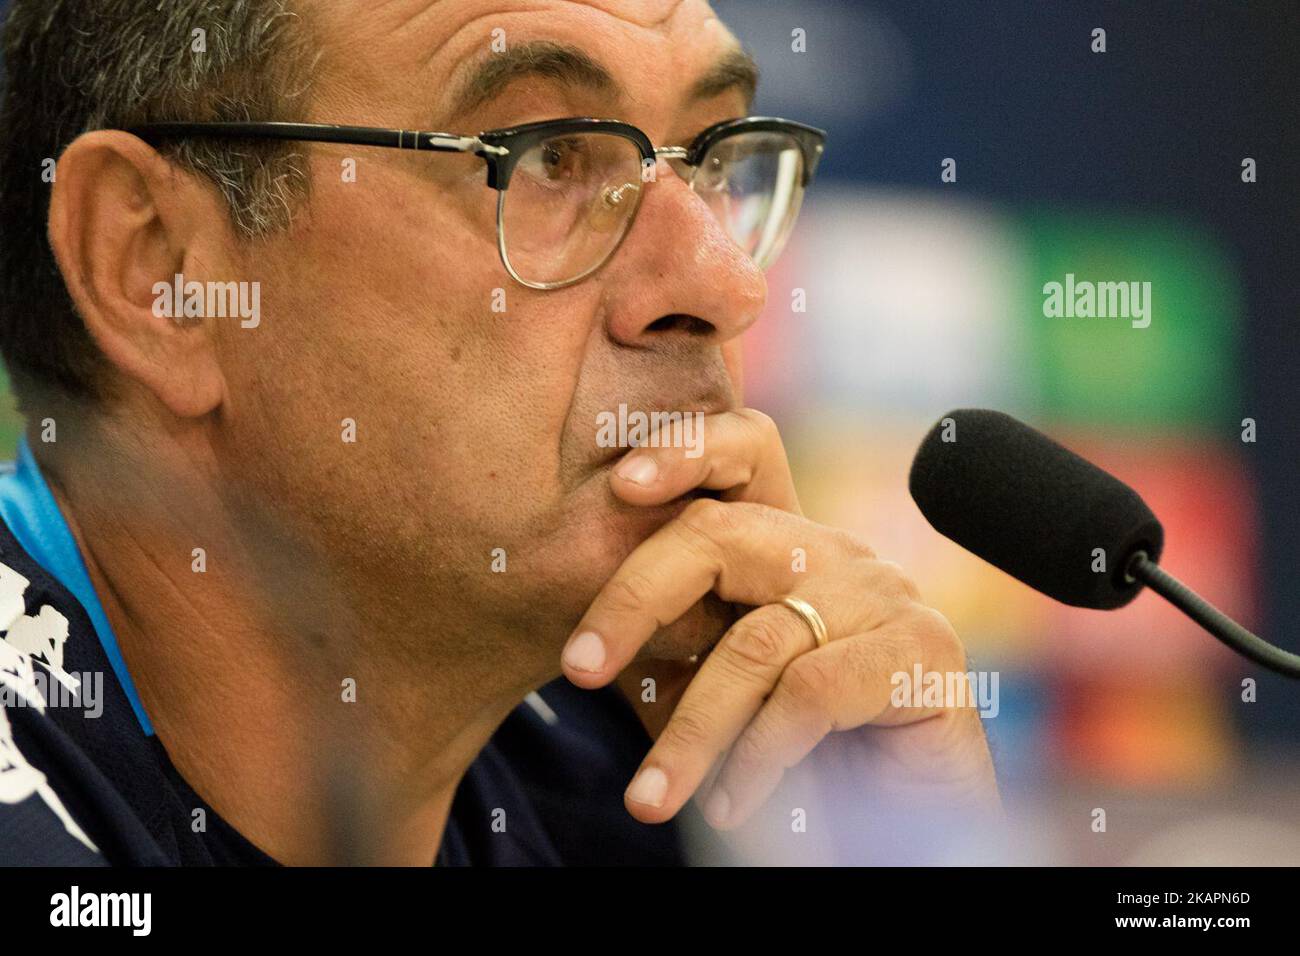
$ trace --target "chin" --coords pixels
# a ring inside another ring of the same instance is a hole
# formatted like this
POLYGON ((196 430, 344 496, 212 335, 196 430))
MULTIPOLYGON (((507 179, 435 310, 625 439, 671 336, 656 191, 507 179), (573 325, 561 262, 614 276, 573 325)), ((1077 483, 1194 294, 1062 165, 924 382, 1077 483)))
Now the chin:
POLYGON ((644 660, 689 661, 692 657, 706 657, 728 629, 747 609, 725 601, 710 593, 694 605, 680 619, 659 630, 643 647, 635 659, 644 660))
MULTIPOLYGON (((607 488, 592 489, 583 497, 580 508, 570 508, 565 518, 557 521, 551 531, 540 536, 545 546, 512 557, 511 572, 501 583, 538 582, 537 588, 498 596, 498 607, 510 608, 507 617, 516 626, 521 619, 533 622, 532 634, 554 632, 558 648, 577 624, 599 592, 636 547, 684 509, 697 492, 654 508, 639 508, 617 500, 607 488)), ((711 593, 704 596, 679 619, 658 631, 637 655, 639 659, 683 661, 708 652, 738 616, 734 606, 711 593)))

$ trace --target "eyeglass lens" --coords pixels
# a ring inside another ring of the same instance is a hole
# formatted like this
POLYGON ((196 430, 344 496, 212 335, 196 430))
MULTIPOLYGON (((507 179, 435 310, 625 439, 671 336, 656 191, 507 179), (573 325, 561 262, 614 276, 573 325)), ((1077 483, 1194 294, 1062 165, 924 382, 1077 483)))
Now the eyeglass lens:
MULTIPOLYGON (((623 239, 641 200, 643 189, 641 157, 636 144, 620 135, 598 132, 557 135, 530 148, 519 159, 508 188, 501 195, 501 224, 503 247, 509 268, 526 283, 542 287, 564 284, 588 274, 606 261, 623 239)), ((767 267, 780 252, 797 215, 803 194, 803 154, 792 136, 779 132, 749 131, 717 141, 690 174, 691 187, 703 199, 734 240, 761 267, 767 267)))

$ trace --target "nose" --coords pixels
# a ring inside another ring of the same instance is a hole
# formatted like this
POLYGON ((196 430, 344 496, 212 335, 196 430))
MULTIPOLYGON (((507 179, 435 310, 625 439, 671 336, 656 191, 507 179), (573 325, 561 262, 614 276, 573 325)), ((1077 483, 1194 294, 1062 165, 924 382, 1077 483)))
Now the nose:
POLYGON ((652 347, 657 343, 687 336, 718 346, 739 335, 755 322, 766 301, 767 289, 765 275, 736 243, 704 201, 674 172, 665 159, 659 159, 654 181, 646 183, 638 214, 618 252, 602 271, 608 332, 614 340, 633 347, 652 347))

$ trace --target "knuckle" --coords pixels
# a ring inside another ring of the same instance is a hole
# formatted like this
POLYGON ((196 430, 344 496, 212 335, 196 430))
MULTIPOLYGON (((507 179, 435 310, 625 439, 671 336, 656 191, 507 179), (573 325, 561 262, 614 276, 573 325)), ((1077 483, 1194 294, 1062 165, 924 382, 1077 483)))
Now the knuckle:
POLYGON ((733 626, 730 634, 722 643, 725 651, 747 669, 757 669, 763 671, 779 670, 785 665, 787 653, 786 634, 770 614, 751 614, 733 626))
POLYGON ((851 640, 846 655, 846 666, 849 671, 848 678, 854 687, 872 687, 877 685, 882 678, 892 678, 901 673, 911 674, 912 662, 905 653, 899 654, 881 642, 869 640, 851 640))
POLYGON ((718 519, 717 513, 721 508, 722 503, 712 498, 698 498, 691 501, 681 513, 681 519, 695 526, 706 527, 718 519))
POLYGON ((603 602, 606 609, 621 614, 637 614, 647 607, 652 588, 651 582, 647 576, 640 572, 626 571, 611 579, 604 593, 603 602))
POLYGON ((866 541, 859 536, 849 531, 842 529, 834 529, 834 535, 837 545, 842 549, 844 553, 852 557, 867 561, 873 561, 877 560, 876 552, 866 541))
POLYGON ((964 671, 967 666, 965 647, 953 627, 944 615, 936 609, 918 604, 913 612, 913 632, 925 651, 925 655, 938 669, 952 671, 964 671))
POLYGON ((891 561, 877 561, 885 590, 897 604, 910 604, 919 602, 921 596, 919 589, 913 580, 899 564, 891 561))
POLYGON ((690 751, 700 748, 710 739, 712 732, 712 724, 705 714, 694 708, 688 707, 679 707, 674 713, 660 736, 658 744, 674 751, 690 751))
POLYGON ((737 411, 737 415, 749 425, 761 439, 767 442, 780 441, 780 433, 775 421, 769 415, 756 409, 744 408, 737 411))
POLYGON ((811 652, 797 657, 785 670, 782 681, 793 698, 802 705, 816 705, 828 699, 832 694, 838 679, 838 675, 826 656, 811 652))
POLYGON ((689 503, 678 518, 678 526, 699 540, 712 544, 727 530, 732 520, 724 503, 712 498, 697 498, 689 503))

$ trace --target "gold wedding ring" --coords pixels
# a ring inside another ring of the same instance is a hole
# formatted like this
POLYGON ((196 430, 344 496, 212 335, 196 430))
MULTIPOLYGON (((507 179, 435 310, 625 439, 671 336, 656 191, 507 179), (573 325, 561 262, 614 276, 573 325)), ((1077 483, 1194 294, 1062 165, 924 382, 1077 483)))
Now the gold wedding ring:
POLYGON ((828 631, 825 623, 816 609, 807 602, 795 597, 784 597, 780 603, 798 614, 811 630, 815 639, 817 648, 825 646, 828 641, 828 631))

